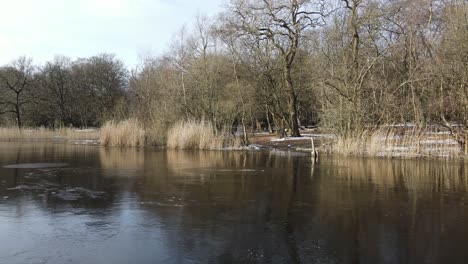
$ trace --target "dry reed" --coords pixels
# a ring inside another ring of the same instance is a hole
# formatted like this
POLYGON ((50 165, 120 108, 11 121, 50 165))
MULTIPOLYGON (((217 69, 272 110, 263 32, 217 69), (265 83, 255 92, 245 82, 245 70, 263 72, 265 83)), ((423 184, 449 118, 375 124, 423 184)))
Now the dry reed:
POLYGON ((226 146, 233 146, 238 145, 238 141, 226 135, 228 133, 219 132, 217 135, 212 124, 204 120, 200 121, 188 120, 190 121, 180 121, 178 122, 168 130, 167 143, 168 148, 177 149, 191 149, 208 150, 221 149, 226 146))
POLYGON ((338 137, 336 141, 332 144, 331 151, 335 153, 346 155, 355 155, 385 157, 434 157, 457 158, 461 157, 463 153, 457 142, 450 136, 448 132, 436 132, 429 129, 421 129, 413 127, 413 128, 396 129, 394 128, 384 128, 373 131, 365 131, 356 136, 346 136, 338 137))
POLYGON ((25 128, 21 129, 14 127, 0 127, 0 140, 37 140, 35 139, 43 140, 53 140, 51 139, 60 140, 60 139, 67 140, 95 140, 99 139, 99 130, 95 129, 87 129, 65 128, 52 129, 42 128, 25 128))
POLYGON ((101 145, 107 146, 130 147, 137 147, 145 145, 145 132, 143 127, 137 119, 130 119, 119 122, 112 121, 106 122, 100 131, 100 139, 101 145))

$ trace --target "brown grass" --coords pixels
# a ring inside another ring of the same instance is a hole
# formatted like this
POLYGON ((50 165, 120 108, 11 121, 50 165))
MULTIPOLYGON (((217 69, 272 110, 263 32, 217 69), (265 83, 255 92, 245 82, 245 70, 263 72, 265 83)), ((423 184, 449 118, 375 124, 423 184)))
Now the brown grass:
POLYGON ((383 128, 373 131, 365 131, 357 136, 345 136, 339 137, 331 146, 331 152, 346 155, 355 155, 385 157, 433 157, 456 158, 462 157, 463 153, 460 147, 454 139, 446 132, 435 132, 428 129, 409 128, 405 129, 383 128))
POLYGON ((168 130, 167 137, 167 147, 173 149, 189 149, 210 150, 221 149, 227 146, 234 146, 239 145, 238 141, 226 135, 229 133, 220 132, 216 135, 215 130, 211 123, 203 120, 199 121, 190 120, 188 121, 180 121, 178 122, 168 130))
POLYGON ((101 145, 107 146, 130 147, 140 147, 145 145, 145 132, 143 127, 137 119, 129 119, 119 122, 112 121, 106 122, 100 131, 100 139, 101 145))
POLYGON ((89 129, 63 128, 56 129, 38 128, 27 128, 19 129, 15 127, 0 127, 0 139, 5 140, 36 140, 34 139, 45 140, 59 139, 68 140, 95 140, 99 139, 99 130, 95 129, 89 129))

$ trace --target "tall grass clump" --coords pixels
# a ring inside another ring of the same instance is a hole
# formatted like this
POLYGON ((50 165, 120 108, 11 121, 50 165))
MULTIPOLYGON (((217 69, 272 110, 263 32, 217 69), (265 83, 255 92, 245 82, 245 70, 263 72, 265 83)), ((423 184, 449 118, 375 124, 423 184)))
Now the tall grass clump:
POLYGON ((224 146, 236 144, 236 140, 232 139, 224 133, 221 132, 216 134, 212 124, 203 120, 199 121, 191 120, 186 121, 179 121, 168 130, 167 139, 167 147, 174 149, 194 149, 205 150, 222 149, 224 146))
POLYGON ((100 131, 100 139, 101 145, 107 146, 130 147, 137 147, 145 145, 145 131, 141 123, 136 119, 132 118, 120 122, 110 121, 106 122, 102 127, 100 131))
POLYGON ((418 128, 414 127, 408 128, 386 128, 364 131, 358 134, 345 136, 339 136, 336 141, 332 144, 331 151, 338 154, 360 156, 395 157, 434 157, 457 158, 461 157, 463 153, 459 145, 450 135, 447 131, 435 131, 430 128, 418 128))

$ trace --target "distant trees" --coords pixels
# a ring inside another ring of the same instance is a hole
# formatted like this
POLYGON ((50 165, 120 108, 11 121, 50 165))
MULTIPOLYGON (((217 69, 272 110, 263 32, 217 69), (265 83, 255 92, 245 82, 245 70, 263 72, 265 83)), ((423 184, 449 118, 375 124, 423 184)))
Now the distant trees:
POLYGON ((73 123, 73 111, 76 97, 74 95, 74 82, 71 69, 72 63, 70 58, 58 56, 52 61, 46 63, 38 75, 38 83, 41 89, 41 92, 39 98, 39 104, 43 114, 41 120, 36 120, 37 123, 44 123, 41 125, 51 125, 50 122, 58 121, 62 125, 68 125, 73 123))
POLYGON ((75 87, 75 95, 81 104, 77 110, 79 117, 84 125, 88 125, 97 126, 101 124, 107 119, 120 119, 127 114, 125 108, 126 104, 125 99, 127 91, 128 71, 121 60, 116 59, 114 55, 104 54, 75 61, 72 66, 72 76, 75 87))
POLYGON ((0 68, 0 112, 6 119, 11 118, 20 128, 24 125, 53 127, 60 126, 75 126, 79 127, 98 126, 108 119, 114 118, 119 119, 127 114, 127 106, 126 101, 128 75, 127 70, 121 61, 116 59, 113 55, 103 54, 89 58, 73 61, 69 58, 59 56, 41 66, 34 66, 31 59, 24 57, 19 58, 10 64, 0 68))

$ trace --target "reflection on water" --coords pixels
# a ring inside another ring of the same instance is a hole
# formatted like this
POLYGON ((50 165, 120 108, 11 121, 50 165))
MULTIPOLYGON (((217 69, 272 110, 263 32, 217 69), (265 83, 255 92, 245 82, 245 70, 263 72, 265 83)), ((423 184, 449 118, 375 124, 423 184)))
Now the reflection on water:
POLYGON ((468 173, 463 163, 452 162, 369 159, 348 159, 333 157, 324 157, 312 167, 309 157, 289 152, 234 152, 224 151, 200 152, 101 148, 92 146, 40 143, 2 143, 0 152, 0 263, 464 263, 468 253, 465 249, 468 242, 468 230, 464 222, 468 218, 467 187, 468 173), (65 167, 3 168, 4 164, 67 163, 65 167))

